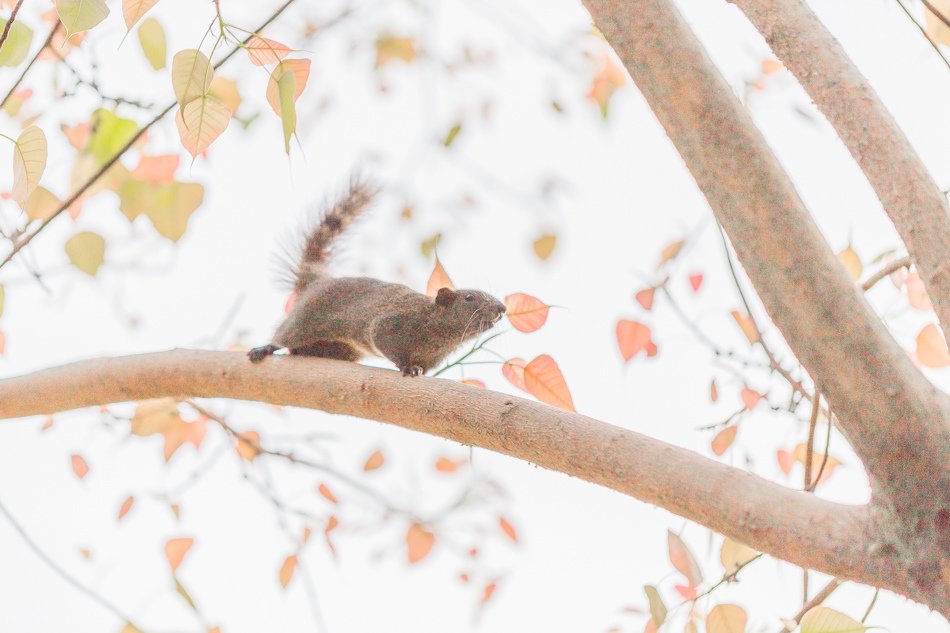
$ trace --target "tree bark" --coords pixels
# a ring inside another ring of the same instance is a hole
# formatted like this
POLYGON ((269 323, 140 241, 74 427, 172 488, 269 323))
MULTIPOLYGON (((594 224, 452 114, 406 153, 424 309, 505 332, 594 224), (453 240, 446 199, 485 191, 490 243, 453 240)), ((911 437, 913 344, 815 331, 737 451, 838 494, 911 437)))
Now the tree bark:
POLYGON ((789 179, 741 104, 669 0, 584 0, 596 24, 615 49, 683 159, 730 238, 769 315, 805 367, 825 391, 843 431, 871 475, 874 521, 882 531, 870 556, 895 551, 913 568, 914 583, 923 600, 947 613, 950 604, 950 400, 919 372, 860 294, 824 240, 789 179))
POLYGON ((947 341, 950 341, 950 205, 900 128, 865 78, 854 65, 838 42, 802 0, 729 0, 740 8, 766 40, 775 54, 796 77, 834 127, 855 160, 860 166, 904 241, 931 298, 947 341))
POLYGON ((668 510, 778 558, 845 579, 882 586, 915 598, 910 575, 892 551, 870 557, 876 529, 870 508, 834 503, 782 486, 684 449, 581 415, 519 398, 442 379, 402 377, 399 372, 370 368, 355 363, 300 357, 273 357, 260 364, 252 364, 240 353, 178 350, 168 352, 84 361, 0 381, 0 419, 51 413, 82 407, 160 397, 222 397, 310 408, 382 421, 501 453, 604 486, 668 510))

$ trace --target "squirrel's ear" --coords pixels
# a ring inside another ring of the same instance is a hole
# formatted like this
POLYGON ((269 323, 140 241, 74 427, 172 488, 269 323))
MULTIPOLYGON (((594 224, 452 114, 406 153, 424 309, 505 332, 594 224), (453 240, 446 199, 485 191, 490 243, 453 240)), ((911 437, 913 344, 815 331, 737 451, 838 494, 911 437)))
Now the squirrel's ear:
POLYGON ((452 288, 444 287, 438 290, 435 300, 436 305, 443 306, 449 306, 455 299, 457 294, 452 288))

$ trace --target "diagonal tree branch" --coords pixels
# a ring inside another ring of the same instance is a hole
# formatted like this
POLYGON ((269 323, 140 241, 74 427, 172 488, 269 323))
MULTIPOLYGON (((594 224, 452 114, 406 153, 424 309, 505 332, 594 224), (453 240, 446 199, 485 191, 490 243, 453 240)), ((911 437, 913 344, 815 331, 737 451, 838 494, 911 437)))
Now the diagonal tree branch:
POLYGON ((45 414, 86 406, 159 397, 223 397, 310 408, 378 420, 503 453, 604 486, 664 508, 774 556, 847 579, 878 584, 912 596, 907 577, 896 559, 868 555, 874 530, 868 508, 832 503, 779 485, 683 449, 587 417, 508 395, 474 388, 452 381, 429 378, 408 379, 395 372, 340 361, 284 356, 254 366, 240 353, 177 350, 168 352, 85 361, 0 381, 0 418, 45 414))
POLYGON ((860 166, 904 241, 933 302, 946 339, 950 342, 950 205, 900 128, 865 78, 851 61, 839 43, 802 0, 730 0, 740 8, 764 37, 774 52, 797 78, 835 128, 855 160, 860 166))
POLYGON ((879 520, 895 529, 883 546, 899 551, 908 561, 916 560, 915 581, 932 605, 950 609, 950 587, 945 579, 950 566, 945 514, 950 514, 950 398, 936 389, 915 367, 861 295, 831 251, 787 176, 751 119, 670 0, 584 0, 599 28, 616 50, 727 232, 769 315, 815 381, 821 384, 844 432, 869 472, 879 520))

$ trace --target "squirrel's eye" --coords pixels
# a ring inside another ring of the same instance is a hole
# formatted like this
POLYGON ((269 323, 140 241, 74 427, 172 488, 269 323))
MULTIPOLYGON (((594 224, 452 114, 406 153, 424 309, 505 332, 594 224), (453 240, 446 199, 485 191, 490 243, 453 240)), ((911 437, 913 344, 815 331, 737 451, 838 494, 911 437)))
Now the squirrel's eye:
POLYGON ((473 294, 467 294, 465 297, 465 301, 471 302, 474 301, 475 298, 473 294))

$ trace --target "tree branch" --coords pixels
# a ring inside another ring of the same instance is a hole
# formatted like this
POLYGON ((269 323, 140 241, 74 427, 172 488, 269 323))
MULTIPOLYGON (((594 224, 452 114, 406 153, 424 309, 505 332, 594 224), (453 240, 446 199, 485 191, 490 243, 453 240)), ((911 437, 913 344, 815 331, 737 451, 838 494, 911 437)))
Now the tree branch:
POLYGON ((867 178, 904 241, 932 300, 946 339, 950 339, 950 205, 892 116, 837 41, 802 0, 731 0, 742 10, 766 40, 775 54, 797 78, 834 127, 867 178))
POLYGON ((7 20, 2 32, 0 35, 0 50, 6 41, 13 24, 24 0, 19 0, 13 8, 10 16, 7 20))
POLYGON ((919 563, 918 580, 925 599, 950 611, 950 589, 942 576, 941 565, 948 564, 944 515, 950 507, 950 399, 934 387, 916 368, 861 295, 828 246, 789 179, 751 119, 670 0, 584 0, 600 30, 616 50, 730 236, 735 249, 768 312, 836 412, 840 426, 870 474, 877 519, 892 532, 886 546, 919 563))
POLYGON ((526 400, 441 379, 402 377, 398 372, 369 368, 355 363, 290 356, 276 357, 256 366, 239 353, 177 350, 168 352, 84 361, 0 381, 0 418, 46 414, 81 407, 159 397, 222 397, 310 408, 378 420, 506 454, 607 487, 668 510, 778 558, 858 582, 881 583, 895 591, 910 594, 907 575, 886 547, 875 551, 870 541, 875 530, 867 508, 832 503, 782 486, 683 449, 580 415, 526 400))

